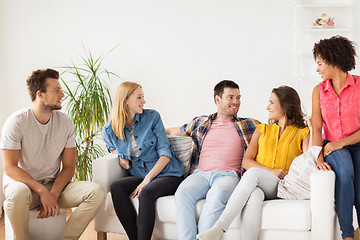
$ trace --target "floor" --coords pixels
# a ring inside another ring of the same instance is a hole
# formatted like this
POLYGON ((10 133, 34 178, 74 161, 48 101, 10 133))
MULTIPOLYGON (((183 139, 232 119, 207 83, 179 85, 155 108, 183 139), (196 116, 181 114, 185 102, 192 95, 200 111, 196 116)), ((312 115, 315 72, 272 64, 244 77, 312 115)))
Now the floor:
MULTIPOLYGON (((94 222, 92 221, 88 226, 80 238, 80 240, 95 240, 97 239, 97 235, 94 229, 94 222)), ((125 235, 120 234, 108 233, 107 236, 107 240, 128 240, 128 237, 125 235)), ((5 238, 5 229, 3 215, 2 213, 0 220, 0 240, 4 240, 5 238)), ((71 212, 71 210, 70 208, 67 212, 67 217, 70 216, 71 212)))
MULTIPOLYGON (((95 240, 98 238, 94 229, 94 225, 93 220, 86 229, 80 238, 80 240, 95 240)), ((128 240, 127 235, 109 233, 107 235, 107 240, 128 240)), ((0 220, 0 240, 4 240, 5 238, 5 231, 3 215, 2 213, 0 220)), ((360 232, 359 228, 358 228, 355 233, 355 240, 360 240, 360 232)), ((69 209, 67 212, 67 216, 69 216, 71 214, 71 210, 69 209)), ((152 239, 155 240, 157 239, 152 239)))

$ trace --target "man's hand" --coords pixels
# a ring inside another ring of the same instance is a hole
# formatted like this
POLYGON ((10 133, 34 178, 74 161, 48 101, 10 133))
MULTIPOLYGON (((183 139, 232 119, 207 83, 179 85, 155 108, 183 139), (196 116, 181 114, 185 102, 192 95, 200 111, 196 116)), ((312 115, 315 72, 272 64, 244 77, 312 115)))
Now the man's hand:
POLYGON ((43 218, 41 219, 47 218, 51 216, 59 215, 60 213, 60 209, 57 202, 58 195, 57 197, 54 193, 50 192, 46 189, 45 189, 40 192, 40 198, 41 204, 39 208, 37 209, 39 212, 37 218, 43 218))
POLYGON ((128 159, 120 158, 119 156, 119 164, 122 168, 126 170, 130 169, 130 164, 128 159))

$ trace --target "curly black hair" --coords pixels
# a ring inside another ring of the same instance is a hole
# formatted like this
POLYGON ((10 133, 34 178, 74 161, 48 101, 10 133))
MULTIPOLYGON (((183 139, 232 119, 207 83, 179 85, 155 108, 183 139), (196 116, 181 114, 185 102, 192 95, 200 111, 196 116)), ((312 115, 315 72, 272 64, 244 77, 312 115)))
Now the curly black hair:
POLYGON ((332 37, 328 39, 322 39, 317 43, 314 44, 313 51, 313 56, 315 61, 317 57, 321 57, 327 64, 340 68, 343 72, 347 72, 354 69, 356 64, 355 59, 356 55, 356 51, 355 49, 356 43, 352 41, 345 37, 337 35, 332 37))

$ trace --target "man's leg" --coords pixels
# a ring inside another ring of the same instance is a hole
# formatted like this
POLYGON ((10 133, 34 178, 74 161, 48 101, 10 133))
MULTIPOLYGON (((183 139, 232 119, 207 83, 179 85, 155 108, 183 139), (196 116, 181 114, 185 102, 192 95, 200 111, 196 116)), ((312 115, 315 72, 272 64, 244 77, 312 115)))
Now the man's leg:
POLYGON ((176 216, 179 238, 179 240, 196 240, 197 229, 195 211, 195 205, 198 200, 205 198, 206 194, 210 187, 208 180, 202 175, 200 173, 206 174, 206 172, 200 170, 196 170, 193 174, 187 177, 179 186, 175 194, 176 210, 176 216))
POLYGON ((16 239, 27 240, 31 239, 29 231, 29 209, 37 207, 40 203, 39 197, 31 191, 29 187, 25 184, 20 182, 11 182, 5 189, 5 200, 6 198, 4 209, 7 215, 12 226, 13 231, 16 239))
POLYGON ((218 219, 222 213, 226 205, 228 200, 239 181, 238 177, 235 171, 228 172, 216 171, 211 171, 211 176, 210 181, 211 187, 206 196, 206 201, 203 206, 200 216, 198 224, 199 233, 203 232, 213 226, 218 219))
POLYGON ((58 202, 60 208, 66 208, 77 207, 75 211, 71 215, 66 224, 60 239, 78 239, 92 219, 94 218, 98 210, 101 206, 105 198, 105 193, 101 186, 97 184, 92 182, 82 181, 78 181, 74 182, 70 182, 65 188, 62 193, 59 197, 58 202))

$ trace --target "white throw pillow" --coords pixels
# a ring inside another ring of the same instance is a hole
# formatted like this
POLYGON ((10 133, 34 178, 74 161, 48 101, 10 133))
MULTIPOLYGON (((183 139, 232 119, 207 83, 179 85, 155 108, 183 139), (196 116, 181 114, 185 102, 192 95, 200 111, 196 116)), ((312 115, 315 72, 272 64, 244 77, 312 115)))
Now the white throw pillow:
POLYGON ((313 146, 308 149, 308 151, 300 155, 294 159, 285 178, 279 181, 278 186, 278 192, 277 196, 284 199, 300 199, 298 200, 310 199, 310 174, 316 170, 316 162, 322 147, 318 146, 313 146))
POLYGON ((168 139, 174 153, 179 160, 183 163, 184 167, 184 175, 185 177, 189 174, 190 170, 190 163, 192 155, 192 146, 193 142, 191 137, 181 136, 177 136, 167 135, 168 139))

